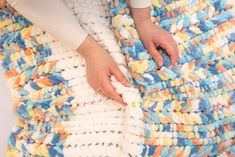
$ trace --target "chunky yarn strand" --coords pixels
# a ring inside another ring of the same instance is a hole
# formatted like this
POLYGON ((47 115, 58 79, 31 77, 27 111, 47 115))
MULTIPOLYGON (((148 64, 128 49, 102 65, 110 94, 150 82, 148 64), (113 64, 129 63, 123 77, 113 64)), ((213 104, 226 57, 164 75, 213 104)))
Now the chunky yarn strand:
MULTIPOLYGON (((118 93, 122 94, 123 99, 128 105, 125 107, 114 101, 96 93, 88 84, 86 80, 86 67, 84 59, 76 52, 63 45, 49 34, 40 30, 17 12, 8 4, 4 1, 1 1, 0 20, 0 56, 2 65, 5 71, 5 77, 13 99, 15 112, 19 118, 13 127, 8 142, 7 156, 13 157, 24 156, 60 157, 64 156, 71 157, 116 156, 140 156, 143 149, 143 132, 144 128, 143 113, 140 107, 141 98, 137 89, 125 87, 111 76, 112 83, 118 93)), ((73 1, 66 0, 65 3, 85 30, 105 48, 114 58, 122 72, 129 77, 124 56, 121 51, 110 28, 110 18, 105 1, 95 1, 89 0, 73 1)))
POLYGON ((109 4, 110 12, 112 16, 112 24, 114 32, 127 59, 128 66, 135 85, 140 91, 144 102, 142 107, 145 118, 145 148, 142 153, 143 156, 205 156, 235 156, 234 148, 235 140, 235 79, 235 32, 234 8, 231 1, 221 0, 181 0, 177 1, 169 0, 162 1, 158 0, 153 0, 151 8, 151 20, 158 26, 169 32, 177 43, 180 53, 178 65, 174 66, 170 65, 170 61, 164 50, 160 49, 161 54, 164 59, 164 66, 160 67, 156 64, 151 56, 144 47, 139 39, 137 31, 129 9, 125 0, 112 0, 109 4))
POLYGON ((113 77, 111 79, 116 91, 121 94, 124 100, 129 105, 125 107, 120 104, 97 93, 88 85, 86 78, 86 65, 84 59, 76 52, 67 47, 47 33, 31 23, 16 11, 4 0, 0 0, 0 62, 5 72, 4 76, 13 100, 13 107, 18 118, 11 131, 8 141, 7 156, 12 157, 29 157, 33 156, 42 157, 115 157, 170 157, 235 156, 235 34, 235 24, 233 0, 153 0, 151 7, 151 19, 157 26, 161 27, 170 33, 177 43, 180 53, 178 65, 172 66, 163 48, 159 50, 164 59, 164 66, 158 67, 139 39, 128 5, 125 0, 62 0, 84 29, 91 36, 108 51, 126 77, 133 83, 133 87, 126 88, 113 77))

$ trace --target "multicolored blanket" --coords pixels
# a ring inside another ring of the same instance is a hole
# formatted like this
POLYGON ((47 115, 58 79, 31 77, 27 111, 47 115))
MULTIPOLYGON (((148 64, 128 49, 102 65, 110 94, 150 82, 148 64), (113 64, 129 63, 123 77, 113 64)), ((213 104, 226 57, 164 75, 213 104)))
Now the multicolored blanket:
POLYGON ((5 72, 5 77, 13 98, 14 106, 18 119, 11 132, 8 142, 7 156, 13 157, 20 156, 30 157, 35 156, 66 156, 70 157, 85 156, 154 156, 176 157, 187 156, 235 156, 235 45, 235 23, 233 1, 219 0, 153 0, 151 16, 154 23, 171 33, 178 45, 180 52, 180 57, 178 65, 172 66, 164 50, 160 50, 164 59, 164 66, 158 67, 139 39, 133 20, 130 15, 130 11, 125 0, 102 0, 98 1, 90 0, 64 0, 86 31, 108 50, 127 77, 129 72, 135 87, 140 90, 140 95, 135 88, 125 88, 112 78, 112 83, 128 104, 126 108, 117 103, 94 92, 86 82, 85 62, 79 55, 56 40, 47 33, 42 31, 18 13, 4 0, 0 0, 0 59, 5 72), (117 43, 111 30, 111 25, 119 43, 117 43), (104 3, 108 4, 106 9, 104 3))
POLYGON ((152 0, 152 6, 151 17, 153 22, 170 33, 177 43, 180 55, 178 65, 174 66, 170 65, 170 61, 164 50, 161 51, 164 59, 164 66, 159 68, 151 56, 146 50, 139 39, 136 29, 125 0, 113 0, 110 5, 110 11, 113 17, 113 21, 112 25, 114 29, 120 45, 127 58, 128 65, 136 87, 141 91, 143 99, 147 101, 141 107, 143 110, 145 118, 145 147, 142 154, 144 156, 215 156, 219 154, 231 156, 235 156, 235 78, 235 21, 234 17, 235 13, 235 9, 232 5, 235 1, 217 0, 181 0, 177 1, 171 0, 152 0))

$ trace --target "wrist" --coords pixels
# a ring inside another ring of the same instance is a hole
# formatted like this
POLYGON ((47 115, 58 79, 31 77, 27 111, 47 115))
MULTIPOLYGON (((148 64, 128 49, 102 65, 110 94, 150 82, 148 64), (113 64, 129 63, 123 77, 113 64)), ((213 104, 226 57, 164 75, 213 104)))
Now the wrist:
POLYGON ((86 59, 87 58, 94 53, 90 52, 92 51, 96 44, 96 41, 92 39, 88 34, 87 36, 80 46, 75 50, 80 54, 80 55, 86 59))
POLYGON ((152 8, 148 7, 146 8, 132 8, 132 14, 134 22, 137 28, 141 26, 142 24, 148 22, 146 23, 151 22, 153 21, 151 21, 150 10, 152 8))
POLYGON ((147 18, 135 24, 137 31, 141 30, 139 29, 144 29, 145 30, 148 26, 149 24, 153 24, 152 20, 150 19, 152 18, 147 18))

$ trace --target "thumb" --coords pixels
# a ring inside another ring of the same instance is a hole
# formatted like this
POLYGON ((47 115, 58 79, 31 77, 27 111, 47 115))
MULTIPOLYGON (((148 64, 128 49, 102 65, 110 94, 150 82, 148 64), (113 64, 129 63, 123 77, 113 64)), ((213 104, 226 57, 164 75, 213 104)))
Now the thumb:
POLYGON ((116 66, 115 66, 111 68, 111 71, 114 76, 118 81, 124 85, 124 86, 129 87, 131 86, 131 84, 126 78, 119 68, 116 66))

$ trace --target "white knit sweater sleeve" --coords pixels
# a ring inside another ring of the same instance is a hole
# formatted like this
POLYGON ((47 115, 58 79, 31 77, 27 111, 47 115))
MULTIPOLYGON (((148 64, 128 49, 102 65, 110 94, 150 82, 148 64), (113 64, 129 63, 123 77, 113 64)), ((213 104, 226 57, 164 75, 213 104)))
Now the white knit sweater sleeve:
MULTIPOLYGON (((38 26, 43 30, 49 33, 62 42, 66 45, 74 49, 78 48, 80 46, 87 36, 87 33, 82 28, 78 22, 75 18, 69 11, 65 5, 61 0, 7 0, 15 9, 29 20, 34 24, 38 26)), ((130 6, 134 8, 144 8, 150 6, 151 0, 130 0, 130 6)))
POLYGON ((87 34, 82 28, 78 22, 72 14, 61 0, 7 0, 15 9, 29 20, 34 24, 38 26, 43 30, 49 33, 66 45, 74 49, 78 48, 85 39, 87 36, 87 34))
POLYGON ((145 8, 150 6, 151 4, 151 0, 129 0, 130 4, 131 7, 134 8, 145 8))

